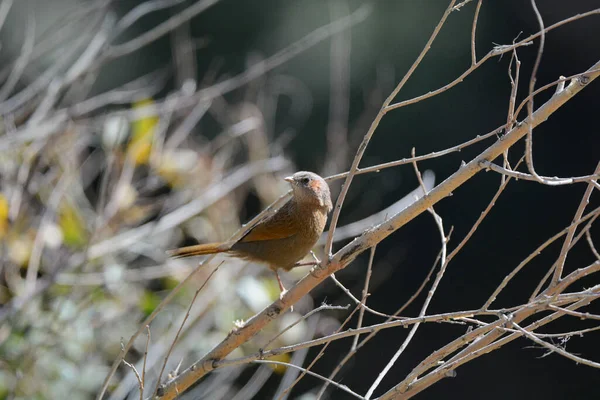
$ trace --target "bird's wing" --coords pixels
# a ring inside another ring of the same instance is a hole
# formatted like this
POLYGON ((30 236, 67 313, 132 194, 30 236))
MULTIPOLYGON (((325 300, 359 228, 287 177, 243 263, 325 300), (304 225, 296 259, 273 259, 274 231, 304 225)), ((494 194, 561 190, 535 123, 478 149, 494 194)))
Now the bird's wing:
POLYGON ((259 223, 238 241, 241 242, 252 242, 270 240, 282 239, 290 237, 297 233, 298 230, 294 218, 289 217, 289 211, 286 203, 278 212, 272 216, 259 223))

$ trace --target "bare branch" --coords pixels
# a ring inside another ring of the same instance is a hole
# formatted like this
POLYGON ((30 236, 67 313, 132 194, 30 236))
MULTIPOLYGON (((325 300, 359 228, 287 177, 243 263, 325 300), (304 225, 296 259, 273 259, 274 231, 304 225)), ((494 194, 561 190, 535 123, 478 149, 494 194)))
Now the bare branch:
POLYGON ((567 185, 575 183, 588 182, 591 187, 596 186, 590 181, 600 179, 600 174, 597 172, 591 175, 576 177, 565 178, 551 177, 539 177, 543 180, 541 182, 532 175, 513 170, 506 169, 486 160, 481 162, 483 166, 501 174, 518 179, 538 182, 545 185, 554 186, 567 185))
MULTIPOLYGON (((149 44, 178 27, 209 8, 218 2, 218 0, 202 0, 193 4, 164 22, 154 27, 149 31, 127 42, 109 47, 105 56, 108 58, 117 58, 135 51, 149 44)), ((135 9, 127 15, 128 19, 119 26, 120 31, 123 31, 145 13, 159 9, 163 6, 167 7, 175 3, 174 2, 159 5, 155 3, 143 10, 135 9), (133 11, 137 11, 134 15, 133 11)))
MULTIPOLYGON (((533 119, 534 99, 532 95, 535 89, 535 85, 537 78, 537 74, 543 53, 545 42, 545 36, 544 23, 536 4, 536 0, 531 0, 531 5, 540 27, 540 43, 529 83, 529 99, 527 103, 528 119, 533 119)), ((532 175, 538 182, 542 183, 543 179, 538 175, 534 168, 533 161, 533 153, 532 149, 533 145, 533 139, 532 135, 533 127, 530 125, 525 142, 526 147, 525 152, 525 157, 527 168, 532 175)))
MULTIPOLYGON (((554 269, 554 274, 552 284, 557 284, 561 278, 568 251, 569 251, 576 230, 576 226, 574 226, 569 229, 562 247, 554 269)), ((593 181, 590 181, 586 189, 573 219, 574 222, 581 218, 589 202, 590 197, 594 188, 593 181)), ((600 162, 599 162, 594 172, 597 178, 591 178, 595 180, 599 178, 600 172, 600 162)))
MULTIPOLYGON (((447 239, 444 230, 442 218, 437 215, 432 207, 428 210, 433 216, 440 233, 441 241, 441 267, 431 288, 428 293, 418 317, 423 317, 426 313, 429 305, 445 272, 447 265, 446 255, 447 239)), ((392 367, 393 367, 399 357, 404 351, 416 333, 421 323, 416 323, 412 328, 400 347, 392 357, 388 363, 380 373, 367 392, 366 399, 370 399, 376 389, 392 367)), ((421 176, 415 162, 414 164, 417 176, 421 176)))
MULTIPOLYGON (((33 13, 29 13, 27 22, 24 27, 25 29, 25 36, 22 47, 21 53, 15 62, 13 67, 6 81, 0 90, 0 102, 4 102, 12 92, 14 88, 19 81, 30 60, 35 41, 35 29, 36 23, 33 13)), ((3 1, 0 10, 0 16, 2 19, 2 25, 6 16, 3 12, 7 3, 9 9, 13 1, 3 1)), ((9 13, 7 9, 5 13, 9 13)))
POLYGON ((284 329, 268 341, 263 347, 266 351, 272 343, 278 338, 290 329, 297 325, 299 323, 306 320, 312 315, 324 310, 347 310, 349 307, 349 305, 345 306, 336 306, 325 304, 323 304, 317 308, 312 310, 304 315, 293 323, 289 325, 284 329))
POLYGON ((512 322, 513 327, 514 326, 528 338, 538 344, 549 349, 552 352, 554 352, 572 360, 579 364, 583 364, 595 368, 600 368, 600 363, 594 362, 590 360, 580 357, 568 352, 561 348, 538 338, 530 332, 524 329, 517 324, 512 322))
POLYGON ((477 63, 476 50, 476 31, 479 14, 482 3, 482 0, 478 0, 473 19, 471 35, 471 57, 472 65, 475 65, 477 63))
POLYGON ((298 366, 291 364, 283 362, 267 360, 255 360, 254 363, 265 364, 271 364, 280 365, 284 366, 298 369, 305 373, 322 380, 326 381, 331 384, 346 392, 359 399, 364 399, 364 398, 351 390, 346 386, 330 380, 327 378, 308 370, 298 366))
MULTIPOLYGON (((371 276, 374 257, 376 250, 376 246, 371 248, 367 269, 365 276, 365 281, 362 293, 361 304, 366 304, 366 301, 369 294, 369 285, 371 276)), ((357 324, 357 328, 361 328, 363 320, 364 314, 364 308, 361 307, 359 311, 359 315, 357 324)), ((356 335, 353 340, 350 352, 356 351, 358 340, 360 335, 356 335)))
POLYGON ((190 311, 195 302, 199 294, 210 280, 219 268, 223 263, 222 261, 216 268, 214 268, 208 276, 195 292, 193 297, 189 304, 187 311, 167 352, 164 358, 164 361, 158 376, 156 386, 153 393, 157 393, 163 373, 169 358, 186 322, 190 315, 190 311))
POLYGON ((144 382, 140 376, 137 370, 134 365, 130 363, 123 359, 122 362, 133 371, 138 381, 138 383, 140 394, 140 399, 142 399, 143 398, 144 382))

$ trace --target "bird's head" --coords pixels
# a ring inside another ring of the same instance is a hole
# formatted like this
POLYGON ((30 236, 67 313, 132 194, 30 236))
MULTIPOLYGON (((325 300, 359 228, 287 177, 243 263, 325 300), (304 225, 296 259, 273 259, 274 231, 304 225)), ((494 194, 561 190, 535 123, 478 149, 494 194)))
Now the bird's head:
POLYGON ((293 191, 293 195, 297 202, 303 203, 314 204, 326 208, 328 213, 333 207, 329 187, 325 180, 315 173, 304 171, 300 171, 284 179, 291 184, 293 191))

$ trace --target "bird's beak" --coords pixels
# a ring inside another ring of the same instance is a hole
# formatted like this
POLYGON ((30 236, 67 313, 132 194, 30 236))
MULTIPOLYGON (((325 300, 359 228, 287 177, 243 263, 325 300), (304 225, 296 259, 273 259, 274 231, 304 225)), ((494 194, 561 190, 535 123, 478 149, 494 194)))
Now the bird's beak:
POLYGON ((294 180, 292 176, 287 176, 289 177, 285 177, 284 180, 290 183, 292 183, 294 180))

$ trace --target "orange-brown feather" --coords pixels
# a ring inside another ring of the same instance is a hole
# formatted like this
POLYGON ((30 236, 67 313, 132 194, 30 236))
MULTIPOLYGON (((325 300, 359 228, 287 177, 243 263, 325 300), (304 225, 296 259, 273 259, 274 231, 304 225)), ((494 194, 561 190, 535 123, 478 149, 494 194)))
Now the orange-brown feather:
POLYGON ((290 237, 297 233, 298 231, 297 221, 293 218, 281 218, 282 215, 290 214, 290 208, 291 204, 288 202, 277 212, 278 217, 272 216, 259 223, 238 241, 244 243, 251 242, 282 239, 290 237))
POLYGON ((308 186, 313 190, 316 191, 322 190, 321 182, 317 180, 312 180, 309 184, 308 186))
POLYGON ((228 251, 231 246, 227 243, 209 243, 205 244, 202 244, 184 247, 168 251, 169 256, 176 258, 183 258, 201 255, 214 254, 228 251))

